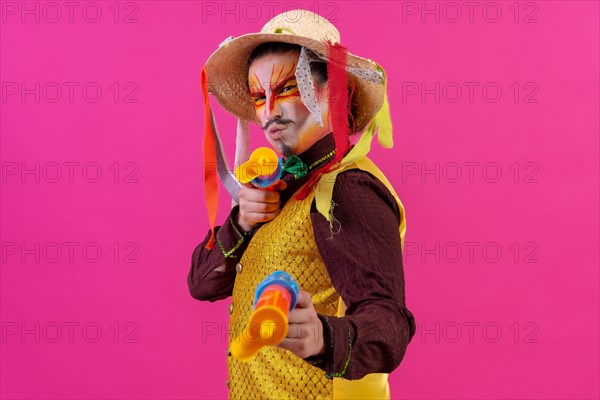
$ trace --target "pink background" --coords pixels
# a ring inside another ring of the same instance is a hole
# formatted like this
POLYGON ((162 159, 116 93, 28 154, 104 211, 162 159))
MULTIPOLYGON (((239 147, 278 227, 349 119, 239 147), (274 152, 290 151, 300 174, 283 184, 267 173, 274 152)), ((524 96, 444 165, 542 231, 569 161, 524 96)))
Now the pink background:
MULTIPOLYGON (((202 187, 200 70, 204 62, 225 37, 259 30, 271 16, 268 3, 253 2, 252 8, 233 2, 156 1, 79 3, 70 22, 66 5, 60 18, 45 3, 25 2, 30 9, 39 7, 40 23, 34 14, 22 16, 22 2, 1 2, 1 155, 2 159, 1 238, 1 397, 15 399, 202 399, 225 398, 228 300, 212 303, 191 299, 186 282, 192 252, 208 230, 202 187), (34 92, 22 98, 21 83, 31 90, 40 81, 39 103, 34 92), (66 82, 78 82, 70 102, 66 82), (96 85, 103 91, 97 102, 91 102, 96 85), (40 173, 20 174, 25 167, 35 171, 38 162, 40 173), (98 22, 92 24, 97 7, 103 12, 98 22), (54 104, 57 85, 64 89, 54 104), (58 165, 63 175, 55 180, 58 165), (74 165, 72 180, 67 165, 74 165), (97 248, 103 253, 94 263, 97 248)), ((457 11, 444 3, 428 2, 427 7, 440 10, 440 21, 425 13, 421 2, 296 2, 333 19, 351 52, 379 61, 389 75, 389 95, 395 130, 395 148, 386 150, 374 144, 371 156, 391 180, 406 207, 408 223, 405 270, 408 305, 419 327, 402 364, 390 377, 393 399, 595 399, 599 398, 599 200, 598 196, 599 106, 599 2, 590 1, 514 2, 478 3, 470 23, 467 6, 457 2, 463 17, 452 23, 457 11), (430 90, 440 83, 440 102, 433 93, 421 98, 421 82, 430 90), (471 100, 465 82, 477 82, 471 100), (500 100, 492 101, 498 86, 503 91, 500 100), (454 103, 457 86, 464 90, 454 103), (494 24, 496 7, 503 12, 494 24)), ((213 101, 220 127, 232 159, 235 121, 213 101)), ((219 225, 227 214, 230 201, 222 189, 219 225)), ((255 129, 252 147, 265 144, 262 133, 255 129)), ((271 2, 275 14, 290 8, 282 2, 271 2)))

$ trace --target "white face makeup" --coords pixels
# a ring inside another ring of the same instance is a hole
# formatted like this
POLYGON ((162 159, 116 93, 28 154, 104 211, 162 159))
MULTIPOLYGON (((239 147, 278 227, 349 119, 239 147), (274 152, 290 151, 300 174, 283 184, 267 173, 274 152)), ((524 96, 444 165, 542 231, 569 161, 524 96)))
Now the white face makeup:
POLYGON ((252 99, 257 117, 269 143, 283 155, 296 154, 302 153, 330 132, 329 110, 327 98, 327 86, 319 87, 313 79, 314 93, 322 118, 322 127, 302 101, 295 73, 299 57, 299 53, 293 51, 281 54, 269 54, 257 59, 250 65, 248 81, 252 99))

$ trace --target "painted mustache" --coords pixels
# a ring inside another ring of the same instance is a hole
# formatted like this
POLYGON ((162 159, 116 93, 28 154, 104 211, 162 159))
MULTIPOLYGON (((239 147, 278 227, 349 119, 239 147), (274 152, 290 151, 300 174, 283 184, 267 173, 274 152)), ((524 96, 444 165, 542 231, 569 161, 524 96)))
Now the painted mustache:
POLYGON ((267 131, 271 125, 275 124, 276 125, 284 126, 288 124, 294 123, 294 122, 290 120, 280 119, 275 119, 277 120, 270 121, 266 123, 262 129, 264 130, 262 131, 267 131))

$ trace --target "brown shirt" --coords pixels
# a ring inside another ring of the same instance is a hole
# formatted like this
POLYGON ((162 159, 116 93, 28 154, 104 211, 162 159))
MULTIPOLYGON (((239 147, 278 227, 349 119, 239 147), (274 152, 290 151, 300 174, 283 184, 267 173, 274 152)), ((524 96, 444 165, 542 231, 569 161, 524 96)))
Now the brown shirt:
MULTIPOLYGON (((355 169, 342 172, 337 176, 332 199, 337 205, 334 209, 334 217, 339 223, 334 223, 332 235, 329 223, 317 210, 313 199, 310 216, 313 226, 316 243, 334 286, 347 307, 346 316, 341 318, 317 314, 323 323, 326 354, 310 358, 304 360, 324 370, 328 379, 342 372, 347 364, 343 378, 357 380, 370 373, 390 373, 399 365, 415 332, 415 319, 405 304, 405 287, 399 230, 400 212, 396 200, 384 184, 368 172, 355 169)), ((231 296, 236 275, 236 266, 252 237, 252 233, 246 233, 234 222, 240 207, 236 205, 223 225, 216 227, 216 243, 212 251, 204 248, 210 237, 210 229, 203 242, 194 249, 188 279, 189 292, 194 298, 213 302, 231 296)), ((336 147, 331 132, 298 157, 309 166, 336 147)), ((287 173, 282 178, 289 186, 280 194, 281 208, 308 179, 317 168, 301 179, 287 173)))

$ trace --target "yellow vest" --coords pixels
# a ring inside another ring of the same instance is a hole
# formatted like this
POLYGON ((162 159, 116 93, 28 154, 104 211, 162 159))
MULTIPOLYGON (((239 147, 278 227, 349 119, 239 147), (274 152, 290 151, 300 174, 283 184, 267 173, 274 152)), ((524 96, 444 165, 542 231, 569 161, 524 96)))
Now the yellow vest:
MULTIPOLYGON (((314 189, 305 199, 298 201, 291 197, 277 217, 257 230, 240 260, 241 267, 238 271, 233 289, 229 336, 230 341, 238 337, 246 326, 253 311, 254 291, 258 284, 271 273, 277 270, 285 270, 296 280, 301 290, 310 292, 317 313, 341 317, 345 315, 346 307, 331 281, 326 266, 319 253, 315 240, 310 214, 311 205, 315 194, 314 189)), ((382 373, 369 374, 359 380, 348 380, 341 378, 327 379, 323 370, 309 364, 289 351, 273 346, 266 346, 249 362, 245 363, 228 356, 229 399, 390 399, 388 374, 382 373)), ((405 228, 404 209, 393 188, 383 174, 368 158, 364 157, 343 169, 360 168, 371 173, 385 184, 397 200, 401 212, 400 235, 403 243, 405 228)))

